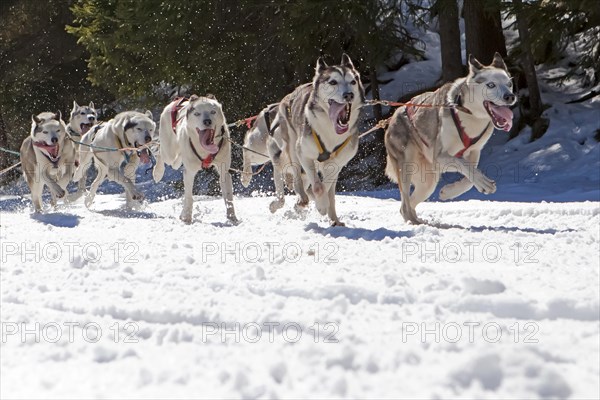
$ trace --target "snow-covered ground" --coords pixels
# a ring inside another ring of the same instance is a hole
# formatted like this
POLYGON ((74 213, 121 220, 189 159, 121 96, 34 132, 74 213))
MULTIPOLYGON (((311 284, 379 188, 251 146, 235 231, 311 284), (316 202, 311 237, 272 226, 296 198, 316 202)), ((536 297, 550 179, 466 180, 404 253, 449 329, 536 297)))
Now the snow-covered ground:
POLYGON ((409 226, 401 221, 396 200, 353 196, 338 196, 338 212, 348 227, 329 227, 313 209, 300 218, 292 210, 293 198, 279 214, 269 214, 267 197, 235 198, 240 225, 227 224, 222 199, 198 196, 194 224, 185 226, 177 219, 181 201, 174 199, 150 203, 143 211, 125 212, 121 194, 99 195, 91 211, 79 203, 34 217, 21 208, 19 199, 3 199, 1 288, 2 304, 1 397, 77 398, 90 397, 215 398, 365 397, 424 398, 599 398, 599 241, 600 208, 597 202, 529 203, 471 201, 423 204, 418 209, 431 225, 409 226))

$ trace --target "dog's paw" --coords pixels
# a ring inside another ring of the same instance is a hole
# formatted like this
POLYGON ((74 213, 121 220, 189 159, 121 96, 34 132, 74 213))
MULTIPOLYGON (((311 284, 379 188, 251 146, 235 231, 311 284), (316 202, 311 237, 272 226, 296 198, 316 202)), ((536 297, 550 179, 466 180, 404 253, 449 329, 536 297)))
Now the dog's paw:
POLYGON ((157 183, 161 181, 164 175, 165 169, 164 164, 160 163, 160 164, 157 163, 154 167, 152 173, 155 183, 157 183))
POLYGON ((482 174, 481 174, 480 178, 476 180, 477 181, 473 183, 478 191, 484 194, 491 194, 495 192, 496 190, 496 182, 482 174))
POLYGON ((87 208, 90 208, 93 202, 94 198, 94 197, 89 195, 85 197, 85 199, 84 203, 87 208))
POLYGON ((132 199, 136 201, 143 201, 145 197, 144 196, 141 192, 133 192, 132 195, 132 199))
POLYGON ((61 199, 66 196, 66 191, 61 188, 57 188, 59 189, 56 189, 54 195, 55 193, 56 198, 61 199))
POLYGON ((439 199, 443 201, 449 200, 453 198, 451 195, 450 191, 451 190, 446 187, 448 186, 445 186, 440 190, 439 195, 439 199))
POLYGON ((190 212, 190 214, 186 213, 182 213, 180 216, 180 220, 186 224, 191 224, 192 222, 192 216, 190 212))
POLYGON ((242 173, 240 178, 242 186, 246 188, 248 187, 251 181, 252 177, 253 176, 249 173, 242 173))
POLYGON ((277 199, 273 201, 272 201, 269 206, 269 209, 271 213, 275 213, 277 210, 281 209, 284 205, 284 199, 277 199))
POLYGON ((336 221, 331 221, 331 223, 330 223, 332 227, 345 227, 346 225, 346 224, 338 220, 336 221))

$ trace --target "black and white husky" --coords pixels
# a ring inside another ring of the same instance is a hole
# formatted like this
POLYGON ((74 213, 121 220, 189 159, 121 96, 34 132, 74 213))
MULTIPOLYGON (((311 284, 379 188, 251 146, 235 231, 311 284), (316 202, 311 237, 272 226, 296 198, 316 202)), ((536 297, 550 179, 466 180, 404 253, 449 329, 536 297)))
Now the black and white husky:
MULTIPOLYGON (((74 100, 72 110, 71 110, 69 122, 67 126, 67 133, 76 141, 81 141, 82 137, 97 123, 97 114, 93 102, 90 102, 88 106, 81 106, 74 100)), ((78 183, 77 193, 75 194, 75 198, 78 198, 85 193, 86 176, 83 176, 78 183)), ((77 143, 75 146, 79 155, 79 146, 77 143)), ((75 162, 79 165, 79 159, 75 162)))
POLYGON ((317 59, 315 74, 312 82, 300 86, 280 102, 276 123, 280 125, 269 142, 269 154, 273 163, 277 199, 269 205, 272 213, 284 205, 283 186, 283 172, 294 171, 294 189, 299 196, 297 207, 303 207, 308 204, 309 194, 314 200, 318 211, 323 215, 327 215, 333 225, 343 225, 338 218, 335 206, 335 193, 337 180, 341 169, 354 157, 358 148, 358 121, 360 109, 364 103, 364 93, 359 74, 349 57, 345 53, 339 65, 328 66, 321 58, 317 59), (284 165, 281 158, 284 153, 289 157, 292 165, 284 165))
POLYGON ((427 92, 412 99, 411 103, 444 106, 431 108, 410 106, 396 109, 385 135, 387 158, 386 173, 391 180, 398 183, 401 195, 401 214, 406 221, 417 224, 422 222, 416 215, 415 207, 428 198, 436 188, 442 172, 458 172, 465 176, 462 180, 444 186, 440 192, 440 200, 452 199, 466 192, 474 186, 479 191, 486 194, 495 193, 496 183, 483 174, 477 167, 482 149, 493 133, 494 128, 505 131, 511 130, 513 114, 509 107, 516 102, 510 75, 501 56, 497 52, 490 66, 484 66, 472 56, 469 57, 469 72, 467 76, 446 84, 434 92, 427 92), (411 195, 411 184, 414 188, 411 195))

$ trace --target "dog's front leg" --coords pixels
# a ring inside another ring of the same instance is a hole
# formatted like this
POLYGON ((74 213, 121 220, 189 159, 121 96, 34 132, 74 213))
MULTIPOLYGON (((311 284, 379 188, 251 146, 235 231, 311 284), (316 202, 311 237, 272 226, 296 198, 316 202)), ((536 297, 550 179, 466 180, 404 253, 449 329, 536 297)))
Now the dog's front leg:
POLYGON ((198 169, 188 168, 188 165, 184 165, 183 179, 184 185, 184 189, 183 208, 179 218, 185 223, 189 225, 192 221, 193 197, 193 188, 194 180, 195 176, 199 170, 198 169))
POLYGON ((326 215, 329 208, 329 199, 326 188, 318 175, 317 169, 314 160, 305 156, 300 153, 299 158, 300 163, 306 174, 308 182, 311 187, 317 209, 321 215, 326 215))
POLYGON ((480 193, 489 194, 496 192, 496 182, 486 176, 477 168, 476 164, 472 164, 461 158, 453 157, 447 155, 443 155, 438 158, 438 162, 439 162, 443 172, 459 172, 469 180, 476 188, 480 193))
POLYGON ((267 146, 268 153, 273 166, 273 177, 276 195, 276 199, 270 203, 269 208, 272 213, 283 207, 285 200, 284 196, 283 167, 284 167, 281 162, 282 151, 275 140, 269 139, 267 146))
MULTIPOLYGON (((460 180, 456 182, 447 184, 441 188, 439 195, 440 200, 450 200, 455 198, 463 194, 472 188, 473 184, 471 180, 465 177, 460 180)), ((464 155, 466 160, 472 168, 476 168, 478 164, 480 157, 480 150, 473 150, 464 155)))
POLYGON ((152 173, 154 181, 157 183, 162 180, 165 170, 165 166, 161 156, 160 151, 156 151, 158 152, 154 152, 155 161, 156 163, 153 169, 152 173))
MULTIPOLYGON (((130 208, 134 205, 134 200, 139 200, 134 198, 136 194, 137 190, 135 189, 136 171, 140 161, 138 155, 134 154, 130 157, 130 161, 124 166, 123 174, 131 183, 134 189, 131 191, 126 189, 126 206, 130 208)), ((143 200, 143 195, 141 195, 140 201, 143 200)))
POLYGON ((66 194, 65 190, 60 187, 56 181, 54 176, 52 176, 52 172, 56 173, 55 168, 49 164, 47 164, 42 166, 42 181, 48 186, 50 191, 53 196, 53 206, 55 205, 56 201, 54 197, 59 198, 63 198, 66 194))
POLYGON ((225 203, 227 219, 233 222, 237 222, 237 217, 236 219, 233 203, 233 192, 232 181, 231 176, 229 172, 229 164, 223 163, 216 168, 219 174, 219 180, 223 198, 225 203))
POLYGON ((117 165, 113 166, 109 166, 109 179, 115 181, 123 186, 126 192, 127 206, 130 206, 130 201, 133 200, 141 201, 144 199, 144 195, 138 191, 132 181, 128 177, 127 178, 117 165))

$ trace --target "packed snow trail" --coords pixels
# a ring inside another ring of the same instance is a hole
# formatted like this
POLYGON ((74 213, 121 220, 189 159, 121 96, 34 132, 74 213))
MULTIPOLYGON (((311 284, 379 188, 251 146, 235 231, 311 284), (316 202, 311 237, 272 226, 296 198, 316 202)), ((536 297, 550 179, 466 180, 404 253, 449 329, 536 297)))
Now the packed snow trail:
POLYGON ((226 223, 223 200, 211 197, 196 197, 193 225, 183 225, 177 218, 182 205, 178 198, 150 203, 141 211, 123 211, 123 195, 99 195, 91 211, 79 203, 40 215, 31 215, 17 198, 1 200, 2 250, 1 285, 2 316, 1 393, 3 397, 52 398, 111 397, 184 398, 397 397, 412 398, 599 398, 599 204, 595 202, 551 203, 515 203, 472 200, 419 205, 418 213, 431 224, 411 227, 401 220, 398 200, 338 195, 338 212, 347 227, 330 227, 312 208, 303 217, 294 214, 292 196, 277 214, 268 213, 269 197, 235 198, 239 226, 226 223))

